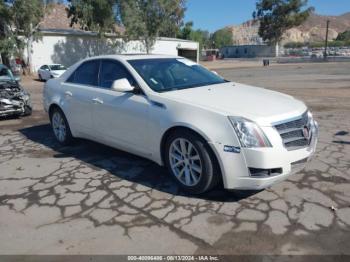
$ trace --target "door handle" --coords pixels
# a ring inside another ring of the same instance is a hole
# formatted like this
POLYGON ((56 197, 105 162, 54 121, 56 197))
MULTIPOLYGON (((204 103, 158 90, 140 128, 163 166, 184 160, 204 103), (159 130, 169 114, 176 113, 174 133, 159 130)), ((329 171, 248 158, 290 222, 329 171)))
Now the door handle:
POLYGON ((103 101, 102 100, 98 98, 95 98, 91 100, 94 102, 92 103, 97 104, 103 104, 103 101))
POLYGON ((65 94, 66 97, 72 97, 73 96, 72 92, 68 91, 66 91, 65 94))

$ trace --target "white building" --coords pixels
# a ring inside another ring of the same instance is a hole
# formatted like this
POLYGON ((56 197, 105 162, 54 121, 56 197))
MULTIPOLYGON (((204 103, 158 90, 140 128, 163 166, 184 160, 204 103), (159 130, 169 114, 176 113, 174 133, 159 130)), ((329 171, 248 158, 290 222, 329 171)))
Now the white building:
MULTIPOLYGON (((32 43, 32 64, 35 71, 43 64, 58 63, 62 64, 68 67, 78 61, 87 57, 108 54, 135 53, 145 53, 145 48, 141 41, 135 41, 124 43, 119 39, 112 36, 102 39, 98 38, 96 33, 80 30, 76 27, 69 27, 70 19, 68 19, 64 5, 55 5, 51 10, 50 14, 46 15, 40 26, 40 30, 42 35, 41 40, 32 43)), ((156 42, 151 53, 156 54, 178 55, 183 56, 198 62, 199 52, 199 46, 198 42, 172 38, 164 38, 160 37, 156 42)))

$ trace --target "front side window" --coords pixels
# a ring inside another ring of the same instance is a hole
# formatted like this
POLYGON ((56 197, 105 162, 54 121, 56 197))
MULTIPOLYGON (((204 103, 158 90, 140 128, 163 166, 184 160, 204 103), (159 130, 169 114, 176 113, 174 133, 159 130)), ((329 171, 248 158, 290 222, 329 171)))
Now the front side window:
POLYGON ((201 66, 187 59, 165 58, 158 59, 150 59, 130 60, 128 61, 149 86, 153 91, 162 92, 192 88, 202 86, 224 83, 227 82, 219 76, 213 73, 201 66))
POLYGON ((81 65, 76 70, 68 79, 67 82, 71 82, 72 83, 86 85, 97 86, 98 84, 98 79, 99 61, 97 60, 92 60, 94 61, 89 61, 85 62, 81 65))
POLYGON ((109 60, 102 60, 101 64, 99 86, 105 88, 111 88, 112 85, 115 80, 117 80, 125 78, 129 81, 132 86, 135 86, 135 81, 131 75, 123 65, 118 62, 109 60))

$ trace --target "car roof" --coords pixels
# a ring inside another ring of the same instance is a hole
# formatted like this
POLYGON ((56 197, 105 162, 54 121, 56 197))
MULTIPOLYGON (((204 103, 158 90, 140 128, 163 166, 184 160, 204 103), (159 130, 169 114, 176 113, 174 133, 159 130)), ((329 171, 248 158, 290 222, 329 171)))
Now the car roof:
POLYGON ((182 58, 182 57, 171 55, 150 54, 149 54, 122 54, 118 55, 106 55, 91 57, 88 59, 109 59, 126 60, 124 61, 131 60, 152 59, 173 58, 182 58))

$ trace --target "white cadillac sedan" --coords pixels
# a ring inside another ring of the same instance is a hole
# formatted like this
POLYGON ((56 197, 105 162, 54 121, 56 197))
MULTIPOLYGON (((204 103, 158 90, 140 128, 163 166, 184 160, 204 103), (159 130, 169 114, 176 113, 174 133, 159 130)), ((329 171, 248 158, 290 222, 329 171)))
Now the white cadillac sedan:
POLYGON ((77 63, 68 70, 58 79, 52 79, 47 82, 44 89, 44 106, 49 115, 54 135, 61 144, 68 145, 76 137, 89 139, 147 158, 161 165, 165 165, 182 188, 193 194, 204 193, 221 181, 226 189, 240 189, 259 190, 285 179, 290 175, 302 169, 315 151, 319 127, 304 103, 288 95, 264 89, 227 81, 197 64, 181 57, 153 55, 117 55, 89 58, 77 63))

